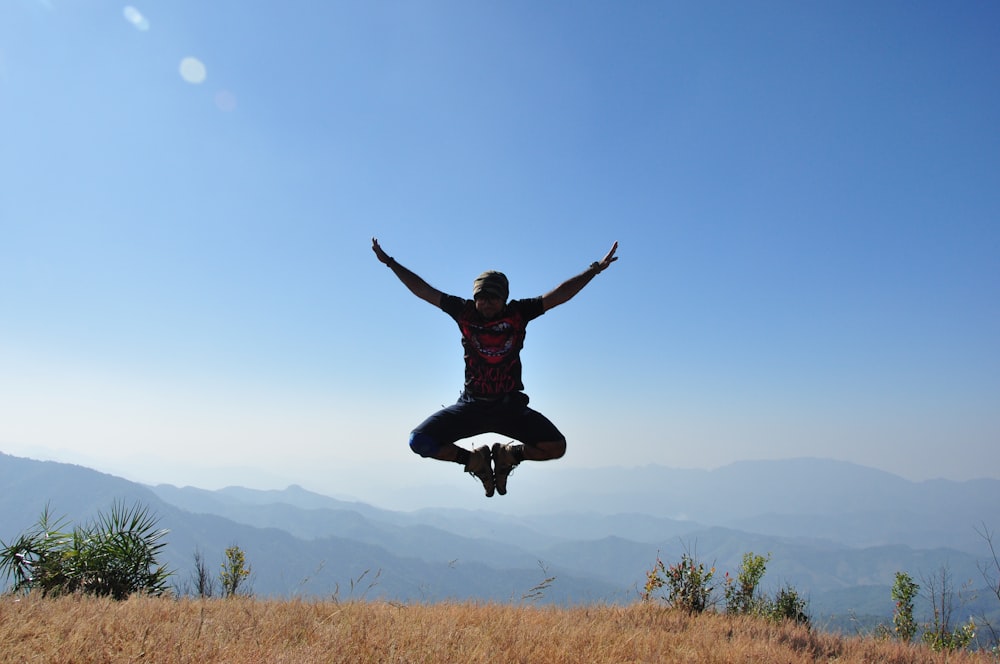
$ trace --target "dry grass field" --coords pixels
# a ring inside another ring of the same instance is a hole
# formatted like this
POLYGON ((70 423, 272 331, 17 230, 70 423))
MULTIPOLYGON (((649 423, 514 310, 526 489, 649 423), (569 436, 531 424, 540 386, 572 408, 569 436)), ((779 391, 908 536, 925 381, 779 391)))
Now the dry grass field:
POLYGON ((251 599, 162 599, 139 597, 122 602, 84 597, 53 599, 7 596, 0 598, 0 661, 72 664, 98 662, 170 662, 200 664, 223 662, 230 664, 340 662, 397 663, 436 662, 610 663, 643 662, 670 663, 835 662, 842 664, 984 663, 996 660, 989 655, 963 652, 939 656, 920 646, 858 638, 839 638, 790 624, 778 625, 761 620, 708 613, 696 616, 651 605, 564 608, 467 603, 401 605, 378 602, 306 602, 251 599))

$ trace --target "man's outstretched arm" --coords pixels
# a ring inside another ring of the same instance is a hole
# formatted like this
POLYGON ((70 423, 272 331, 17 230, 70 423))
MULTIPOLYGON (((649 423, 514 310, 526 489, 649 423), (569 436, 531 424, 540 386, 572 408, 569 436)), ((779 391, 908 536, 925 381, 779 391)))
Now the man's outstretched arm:
POLYGON ((617 259, 615 255, 618 245, 616 240, 611 249, 601 261, 594 262, 586 271, 567 280, 542 297, 543 305, 545 311, 564 303, 572 298, 598 274, 609 267, 617 259))
POLYGON ((431 286, 423 279, 397 262, 382 249, 377 239, 372 237, 372 249, 379 261, 388 266, 404 285, 415 295, 436 307, 440 306, 443 293, 431 286))

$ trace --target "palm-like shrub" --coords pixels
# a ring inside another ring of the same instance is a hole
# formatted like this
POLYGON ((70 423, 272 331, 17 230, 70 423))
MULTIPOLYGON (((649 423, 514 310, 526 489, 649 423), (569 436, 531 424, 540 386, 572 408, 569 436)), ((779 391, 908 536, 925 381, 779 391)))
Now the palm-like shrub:
POLYGON ((67 532, 65 519, 53 520, 47 505, 35 526, 22 534, 10 545, 0 541, 0 567, 9 579, 13 577, 13 592, 38 590, 47 595, 57 595, 79 592, 123 600, 133 593, 164 594, 170 572, 155 559, 165 544, 164 537, 168 531, 156 528, 158 519, 145 507, 138 504, 128 507, 116 501, 109 512, 99 514, 93 522, 67 532))

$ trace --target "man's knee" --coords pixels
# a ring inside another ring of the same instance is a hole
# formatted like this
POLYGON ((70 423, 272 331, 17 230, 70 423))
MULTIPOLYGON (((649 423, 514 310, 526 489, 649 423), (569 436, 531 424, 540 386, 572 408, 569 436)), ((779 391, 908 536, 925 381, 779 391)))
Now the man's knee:
POLYGON ((435 457, 440 448, 440 444, 432 437, 422 432, 415 431, 410 434, 409 446, 414 453, 426 458, 435 457))
POLYGON ((567 447, 565 437, 557 440, 540 443, 535 446, 545 457, 545 460, 551 460, 558 459, 564 456, 567 447))
POLYGON ((565 438, 559 440, 554 442, 553 446, 553 450, 554 456, 551 458, 555 459, 562 458, 566 452, 567 446, 565 438))

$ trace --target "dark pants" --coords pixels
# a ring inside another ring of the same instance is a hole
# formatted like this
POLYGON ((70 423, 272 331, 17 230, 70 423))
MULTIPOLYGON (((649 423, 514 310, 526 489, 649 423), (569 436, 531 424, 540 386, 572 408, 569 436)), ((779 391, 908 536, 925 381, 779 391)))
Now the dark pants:
POLYGON ((410 445, 414 452, 426 457, 434 456, 440 448, 462 439, 485 433, 495 433, 531 446, 545 442, 564 441, 564 436, 544 415, 528 407, 529 397, 520 391, 495 400, 477 399, 463 394, 456 403, 433 414, 416 427, 411 434, 410 445))

